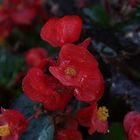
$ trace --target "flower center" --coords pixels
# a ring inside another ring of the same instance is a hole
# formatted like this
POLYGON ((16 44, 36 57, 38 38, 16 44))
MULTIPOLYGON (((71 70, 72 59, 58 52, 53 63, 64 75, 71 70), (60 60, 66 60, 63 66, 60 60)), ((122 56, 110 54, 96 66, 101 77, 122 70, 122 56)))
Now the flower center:
POLYGON ((67 67, 64 72, 65 74, 66 75, 71 76, 75 76, 76 74, 76 70, 74 68, 68 67, 67 67))
POLYGON ((99 107, 97 114, 97 118, 101 121, 106 121, 109 116, 108 110, 104 105, 103 107, 99 107))
POLYGON ((0 127, 0 136, 6 136, 10 135, 10 129, 8 124, 6 124, 1 126, 0 127))

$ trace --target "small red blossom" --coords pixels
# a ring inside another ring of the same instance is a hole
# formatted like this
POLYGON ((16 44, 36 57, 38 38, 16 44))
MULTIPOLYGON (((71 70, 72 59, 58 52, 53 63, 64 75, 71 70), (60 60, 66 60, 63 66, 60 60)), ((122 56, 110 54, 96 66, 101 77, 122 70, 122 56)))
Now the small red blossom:
POLYGON ((85 102, 95 101, 99 100, 102 96, 104 91, 104 83, 102 75, 98 67, 98 64, 96 60, 93 56, 87 49, 87 47, 90 41, 90 39, 89 38, 79 45, 69 44, 65 44, 60 51, 59 56, 57 63, 59 65, 55 66, 51 66, 49 69, 52 75, 56 77, 63 85, 70 86, 74 87, 74 94, 77 99, 81 101, 87 101, 85 102))
MULTIPOLYGON (((30 13, 27 9, 26 10, 24 5, 23 7, 23 1, 17 0, 4 0, 0 8, 0 36, 4 37, 4 38, 8 37, 11 33, 13 29, 17 23, 22 24, 28 24, 30 21, 31 20, 30 13)), ((26 9, 28 7, 29 11, 31 9, 27 6, 26 5, 26 9)))
POLYGON ((59 110, 63 110, 70 100, 73 95, 73 91, 71 88, 63 86, 64 85, 60 84, 58 80, 51 76, 46 74, 44 74, 42 70, 38 68, 31 68, 28 72, 24 79, 23 80, 22 84, 23 90, 25 93, 31 100, 42 103, 47 110, 52 110, 50 111, 59 110))
POLYGON ((2 114, 0 114, 0 132, 1 140, 18 140, 20 134, 24 132, 28 124, 27 120, 25 119, 23 115, 15 110, 6 110, 2 109, 2 114))
POLYGON ((78 111, 76 117, 77 115, 77 119, 80 125, 82 125, 86 127, 89 127, 89 134, 92 134, 96 132, 96 131, 102 133, 107 133, 108 127, 108 123, 107 119, 109 115, 108 112, 108 110, 104 107, 99 107, 98 109, 96 103, 93 103, 92 105, 81 109, 78 111))
POLYGON ((41 63, 43 59, 47 58, 48 54, 46 50, 46 49, 39 47, 35 48, 33 48, 27 51, 25 55, 25 59, 26 63, 30 66, 37 66, 41 63))
POLYGON ((57 130, 57 133, 55 137, 55 140, 83 140, 81 133, 76 129, 70 128, 64 128, 66 129, 61 129, 57 130))
POLYGON ((128 137, 128 140, 140 140, 140 113, 132 111, 133 112, 130 112, 125 116, 123 124, 124 124, 124 128, 126 133, 128 137))
POLYGON ((35 10, 33 1, 32 0, 32 4, 30 0, 23 1, 21 0, 5 0, 3 3, 3 7, 4 11, 7 11, 7 13, 10 19, 14 21, 17 24, 30 24, 36 15, 36 10, 35 10))
POLYGON ((61 18, 53 18, 49 19, 43 27, 42 26, 41 33, 41 38, 49 43, 54 47, 61 47, 65 44, 67 43, 71 43, 77 41, 79 39, 82 27, 82 21, 80 17, 78 16, 72 15, 74 16, 65 16, 61 18))
POLYGON ((11 32, 14 28, 14 27, 18 25, 18 27, 22 27, 26 25, 26 28, 30 25, 35 18, 37 16, 41 17, 40 20, 43 20, 47 18, 46 12, 43 10, 43 6, 42 5, 41 0, 5 0, 2 3, 1 7, 0 5, 0 32, 0 36, 7 37, 9 36, 11 32), (8 26, 7 24, 8 21, 8 26), (9 27, 7 28, 5 27, 9 27), (12 30, 11 28, 12 26, 12 30), (10 30, 9 28, 10 27, 10 30))

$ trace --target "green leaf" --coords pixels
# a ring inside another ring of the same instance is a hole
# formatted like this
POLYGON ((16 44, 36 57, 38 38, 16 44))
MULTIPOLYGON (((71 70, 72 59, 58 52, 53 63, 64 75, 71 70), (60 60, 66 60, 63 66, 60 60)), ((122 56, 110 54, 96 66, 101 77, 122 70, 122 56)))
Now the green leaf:
POLYGON ((51 120, 45 115, 43 116, 42 116, 37 119, 32 120, 30 123, 28 128, 24 134, 24 136, 23 134, 20 138, 20 140, 53 140, 54 130, 54 126, 52 124, 51 120))
POLYGON ((13 54, 7 49, 1 46, 0 47, 0 84, 4 85, 6 87, 10 87, 12 83, 12 82, 15 78, 17 74, 21 69, 23 65, 24 61, 23 60, 23 55, 22 57, 19 53, 18 55, 13 54))
MULTIPOLYGON (((47 114, 43 114, 45 115, 41 115, 40 117, 36 119, 32 119, 29 123, 29 125, 27 129, 24 134, 20 137, 20 140, 53 140, 54 132, 54 127, 51 117, 47 116, 47 114)), ((25 117, 28 118, 35 112, 33 109, 34 107, 39 105, 40 104, 30 101, 25 95, 21 95, 14 105, 13 105, 12 109, 13 108, 24 114, 25 117)))
POLYGON ((84 8, 84 14, 90 18, 93 22, 95 25, 106 26, 108 26, 110 23, 110 18, 106 11, 105 11, 104 7, 100 5, 95 5, 97 6, 93 6, 89 8, 84 8))
POLYGON ((125 135, 123 127, 121 123, 113 123, 110 125, 109 132, 108 134, 103 136, 102 139, 103 140, 127 140, 125 135))

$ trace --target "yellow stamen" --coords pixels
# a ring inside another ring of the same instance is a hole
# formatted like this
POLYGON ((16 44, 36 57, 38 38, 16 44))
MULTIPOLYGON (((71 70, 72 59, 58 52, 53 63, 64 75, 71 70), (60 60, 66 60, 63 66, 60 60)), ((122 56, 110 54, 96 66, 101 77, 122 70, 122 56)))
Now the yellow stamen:
POLYGON ((10 135, 10 129, 8 124, 4 124, 6 125, 0 126, 0 136, 3 136, 1 137, 6 136, 10 135))
POLYGON ((64 72, 66 75, 71 76, 75 76, 76 74, 76 70, 74 69, 75 68, 67 67, 64 72))
POLYGON ((97 118, 101 121, 106 121, 109 116, 108 110, 104 105, 103 107, 99 107, 97 114, 97 118))

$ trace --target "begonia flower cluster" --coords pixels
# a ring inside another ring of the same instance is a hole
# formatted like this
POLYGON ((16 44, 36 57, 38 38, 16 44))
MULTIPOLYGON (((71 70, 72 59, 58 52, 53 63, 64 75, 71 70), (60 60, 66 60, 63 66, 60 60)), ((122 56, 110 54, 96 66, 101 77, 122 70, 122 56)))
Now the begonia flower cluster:
POLYGON ((1 112, 0 117, 0 140, 18 140, 20 135, 25 131, 28 125, 28 122, 23 115, 19 112, 18 112, 15 110, 7 109, 9 110, 1 109, 2 114, 1 112))
POLYGON ((4 38, 9 36, 14 28, 15 27, 19 26, 23 26, 30 25, 37 15, 39 14, 41 15, 39 16, 44 15, 43 6, 42 8, 41 0, 3 0, 3 2, 0 6, 0 37, 4 37, 4 38))
POLYGON ((23 80, 22 85, 23 90, 26 96, 31 99, 31 100, 42 104, 47 111, 52 112, 57 112, 61 113, 55 117, 56 132, 55 139, 58 140, 83 140, 82 135, 78 129, 78 125, 84 126, 89 128, 89 134, 94 134, 96 131, 102 133, 107 133, 108 127, 108 123, 107 119, 109 116, 108 109, 104 106, 99 108, 97 103, 103 95, 104 91, 104 82, 102 74, 100 71, 97 60, 94 57, 88 50, 87 47, 89 46, 91 39, 89 38, 85 39, 82 43, 76 43, 79 39, 81 34, 82 28, 82 20, 79 16, 75 15, 70 16, 65 16, 61 18, 52 18, 48 20, 41 30, 41 38, 49 43, 53 47, 59 47, 60 51, 57 60, 53 59, 53 57, 48 57, 47 52, 42 48, 34 48, 28 51, 25 55, 26 62, 29 66, 29 70, 23 80), (76 110, 71 104, 72 100, 86 104, 86 106, 81 108, 73 114, 72 112, 76 110))

